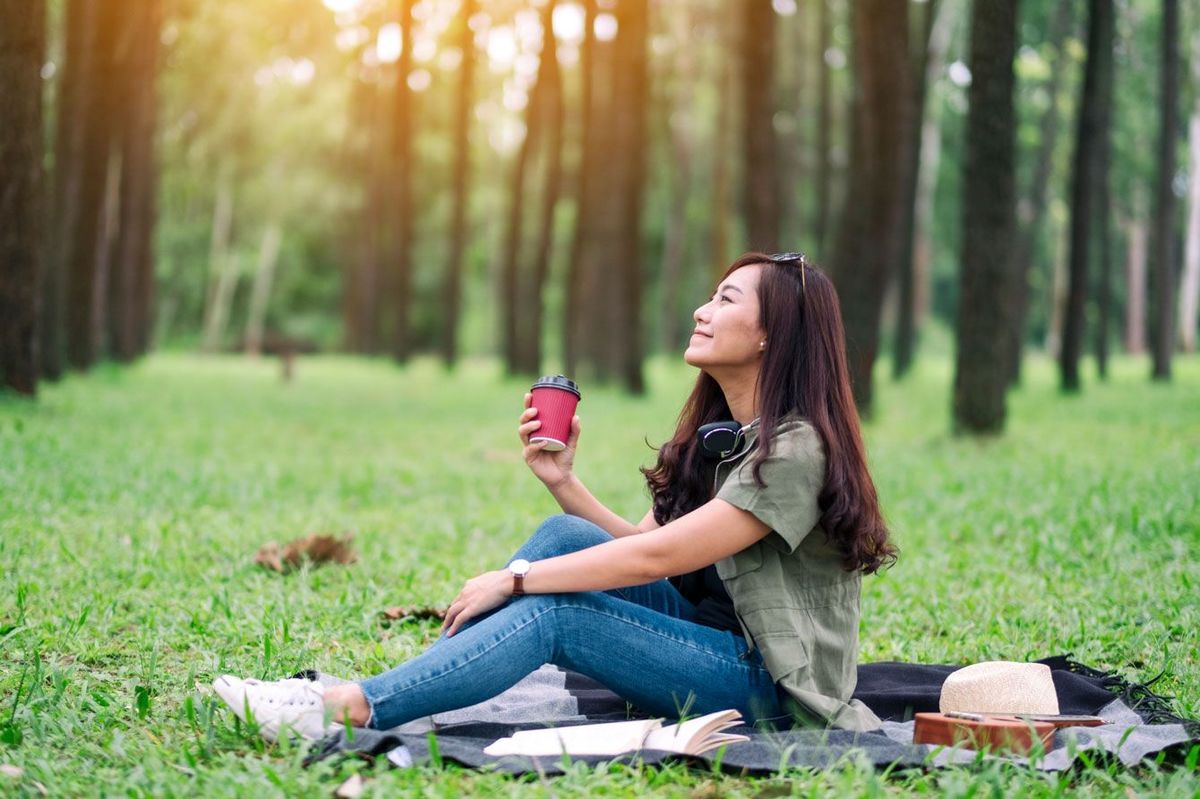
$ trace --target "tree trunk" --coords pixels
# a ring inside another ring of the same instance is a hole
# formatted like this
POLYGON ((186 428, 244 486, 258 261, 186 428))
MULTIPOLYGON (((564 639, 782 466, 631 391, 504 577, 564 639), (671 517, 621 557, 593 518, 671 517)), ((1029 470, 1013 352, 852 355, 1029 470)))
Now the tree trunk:
POLYGON ((122 170, 120 181, 120 222, 110 287, 110 338, 113 354, 118 360, 128 362, 146 350, 149 341, 150 305, 153 294, 153 239, 156 182, 155 153, 157 56, 161 11, 160 0, 139 0, 130 4, 123 32, 122 63, 122 125, 119 139, 113 145, 119 147, 122 170))
POLYGON ((1176 201, 1172 187, 1175 171, 1175 153, 1178 123, 1178 107, 1179 101, 1178 4, 1177 0, 1163 0, 1160 88, 1160 136, 1157 155, 1157 179, 1151 233, 1150 256, 1153 282, 1151 314, 1152 326, 1150 341, 1153 359, 1152 379, 1157 380, 1170 380, 1171 374, 1173 304, 1172 300, 1174 261, 1176 201))
POLYGON ((694 146, 692 138, 693 120, 690 99, 690 83, 694 78, 695 61, 692 48, 682 45, 688 38, 692 18, 686 9, 680 8, 672 15, 673 25, 672 34, 679 44, 672 67, 669 110, 666 116, 671 155, 669 198, 665 223, 661 283, 662 322, 659 328, 658 348, 664 352, 672 352, 683 343, 684 318, 680 295, 684 264, 688 257, 688 198, 692 189, 692 165, 694 146))
MULTIPOLYGON (((789 119, 790 132, 776 140, 779 155, 780 209, 780 248, 788 250, 802 249, 810 244, 807 222, 802 211, 802 196, 798 190, 810 170, 805 161, 812 153, 811 142, 806 134, 813 101, 808 97, 809 81, 811 26, 807 17, 808 8, 804 2, 798 2, 794 12, 788 20, 778 20, 783 45, 780 49, 776 74, 786 76, 781 79, 779 96, 787 99, 779 103, 779 111, 789 119)), ((686 33, 677 41, 687 41, 686 33)))
POLYGON ((904 215, 901 225, 901 240, 897 270, 897 310, 893 357, 893 378, 901 378, 910 370, 915 349, 915 304, 914 248, 916 237, 916 206, 928 85, 934 77, 930 75, 930 63, 940 62, 933 52, 935 23, 941 8, 940 0, 926 0, 923 18, 923 31, 913 63, 913 99, 907 170, 902 198, 904 215))
POLYGON ((389 231, 388 215, 391 193, 388 183, 391 172, 391 107, 381 86, 374 86, 372 97, 373 119, 370 130, 370 152, 371 174, 366 178, 368 213, 368 237, 361 281, 361 300, 359 304, 362 313, 361 328, 363 332, 362 351, 369 354, 380 354, 386 351, 388 338, 384 323, 385 297, 392 281, 389 272, 389 249, 392 240, 389 231))
POLYGON ((622 295, 617 306, 621 312, 619 330, 619 372, 624 389, 633 394, 644 394, 641 304, 643 291, 641 276, 642 252, 641 225, 644 186, 646 178, 647 118, 649 71, 648 66, 649 0, 624 0, 618 7, 619 30, 616 42, 618 58, 614 59, 616 96, 625 106, 619 117, 619 146, 623 161, 615 196, 621 204, 618 270, 621 274, 622 295))
POLYGON ((412 70, 413 28, 414 24, 413 9, 416 0, 399 0, 402 49, 397 63, 391 153, 394 160, 392 226, 395 232, 394 245, 391 255, 395 278, 392 292, 395 314, 392 355, 400 363, 405 362, 411 353, 410 315, 412 286, 413 192, 413 114, 414 93, 407 82, 412 70))
POLYGON ((138 354, 149 352, 153 338, 156 285, 156 253, 154 244, 158 215, 157 193, 159 178, 157 155, 158 83, 161 55, 160 43, 164 12, 161 0, 147 0, 148 5, 140 42, 141 59, 146 77, 138 86, 137 115, 138 140, 142 149, 131 159, 137 168, 136 182, 141 188, 132 202, 132 215, 138 222, 138 234, 134 238, 134 283, 133 290, 135 345, 138 354))
POLYGON ((211 353, 218 351, 227 309, 225 305, 230 295, 228 284, 232 277, 232 259, 230 249, 234 202, 233 179, 229 168, 223 167, 219 172, 210 240, 209 271, 209 282, 205 306, 202 343, 202 350, 211 353))
MULTIPOLYGON (((918 332, 928 317, 931 309, 933 244, 933 206, 939 168, 942 143, 942 103, 936 103, 927 109, 920 129, 921 151, 918 167, 916 195, 914 200, 913 289, 913 349, 917 346, 918 332)), ((935 85, 942 75, 962 0, 943 0, 930 38, 928 63, 925 78, 928 85, 935 85)))
POLYGON ((723 16, 717 35, 720 40, 714 64, 714 82, 718 88, 718 94, 714 134, 712 165, 711 257, 712 288, 730 263, 730 216, 731 108, 738 89, 732 54, 737 40, 729 32, 737 30, 736 4, 718 6, 717 14, 723 16))
POLYGON ((343 348, 352 353, 366 353, 366 306, 368 297, 365 287, 368 273, 373 263, 374 202, 375 165, 372 160, 376 133, 376 84, 356 75, 351 81, 346 130, 342 145, 344 167, 351 180, 362 189, 362 210, 347 225, 342 247, 347 256, 343 262, 342 302, 343 348))
POLYGON ((36 395, 39 368, 38 335, 39 278, 42 268, 44 240, 43 234, 42 91, 41 71, 46 47, 46 12, 43 0, 28 0, 0 5, 0 107, 5 108, 5 121, 0 127, 0 243, 0 357, 0 386, 30 396, 36 395))
POLYGON ((1112 298, 1111 185, 1110 166, 1111 162, 1112 114, 1114 83, 1114 62, 1113 41, 1115 33, 1115 11, 1112 0, 1101 0, 1109 6, 1110 20, 1108 46, 1105 52, 1105 68, 1100 76, 1099 151, 1097 155, 1097 177, 1099 184, 1093 209, 1099 260, 1098 284, 1096 288, 1097 322, 1095 350, 1099 380, 1107 380, 1112 298))
POLYGON ((1067 250, 1067 240, 1063 237, 1054 237, 1054 243, 1050 250, 1051 263, 1050 267, 1051 275, 1049 287, 1049 321, 1047 325, 1044 343, 1044 349, 1050 357, 1057 359, 1061 351, 1061 335, 1065 313, 1068 283, 1067 250))
POLYGON ((888 0, 862 0, 851 5, 857 90, 854 102, 848 189, 839 223, 835 247, 834 272, 843 309, 851 378, 859 411, 869 415, 872 404, 871 376, 878 349, 881 309, 884 291, 898 258, 908 154, 907 138, 911 131, 911 102, 907 4, 888 0))
POLYGON ((1088 33, 1088 52, 1079 115, 1078 131, 1073 168, 1067 301, 1060 354, 1060 387, 1065 392, 1080 391, 1079 361, 1082 355, 1091 240, 1093 235, 1092 223, 1100 212, 1096 197, 1108 179, 1100 172, 1106 161, 1103 155, 1106 96, 1111 93, 1114 16, 1113 0, 1090 0, 1088 33))
POLYGON ((1138 209, 1139 205, 1135 203, 1135 212, 1127 224, 1126 285, 1126 309, 1124 346, 1127 353, 1138 355, 1145 353, 1148 231, 1144 216, 1138 209))
POLYGON ((817 64, 816 72, 818 84, 815 163, 816 167, 813 241, 819 258, 823 255, 828 231, 831 202, 831 174, 830 148, 832 117, 831 71, 825 57, 832 44, 832 30, 830 0, 815 0, 817 7, 817 25, 818 45, 815 49, 817 64))
POLYGON ((544 130, 546 143, 542 149, 544 181, 542 189, 536 248, 534 252, 529 284, 523 295, 529 306, 521 313, 517 329, 521 331, 517 349, 516 372, 537 374, 542 360, 542 330, 544 315, 544 292, 548 282, 550 261, 554 239, 554 218, 562 176, 561 152, 562 148, 563 109, 561 81, 556 42, 552 27, 553 13, 556 3, 552 0, 544 7, 542 16, 543 42, 537 79, 538 107, 530 106, 531 117, 535 114, 541 118, 538 124, 540 134, 544 130))
POLYGON ((576 325, 577 356, 576 367, 584 378, 603 383, 618 371, 622 346, 618 334, 626 310, 619 307, 622 275, 619 267, 623 234, 621 201, 618 191, 618 174, 624 167, 625 155, 621 150, 619 119, 624 112, 623 99, 616 95, 616 41, 597 41, 591 45, 589 91, 590 99, 589 124, 585 136, 586 201, 582 206, 577 228, 579 260, 575 267, 579 270, 578 312, 570 321, 576 325))
POLYGON ((546 59, 545 46, 554 47, 552 30, 543 29, 543 50, 534 84, 529 93, 525 112, 526 130, 512 167, 509 191, 509 213, 504 246, 500 285, 501 337, 505 367, 507 374, 517 374, 523 372, 521 361, 522 318, 526 311, 526 306, 534 304, 529 294, 541 288, 530 284, 529 276, 521 266, 525 221, 525 186, 530 170, 530 162, 541 134, 543 99, 548 90, 545 71, 546 59))
POLYGON ((97 2, 87 3, 88 22, 84 25, 90 32, 87 43, 89 71, 78 90, 79 118, 82 139, 79 173, 78 206, 71 228, 60 233, 68 239, 66 312, 67 358, 70 366, 77 369, 90 369, 99 355, 103 332, 106 277, 101 270, 106 259, 105 246, 102 236, 106 210, 107 179, 110 159, 110 130, 113 114, 111 90, 115 68, 115 39, 121 15, 101 12, 97 2))
POLYGON ((1073 0, 1059 0, 1049 37, 1054 49, 1047 89, 1050 102, 1040 118, 1038 147, 1029 188, 1025 196, 1018 201, 1018 223, 1021 233, 1018 237, 1012 269, 1013 286, 1012 305, 1014 317, 1010 332, 1008 373, 1010 385, 1020 384, 1025 324, 1029 302, 1029 271, 1044 230, 1050 180, 1054 167, 1054 154, 1058 142, 1061 118, 1059 103, 1063 73, 1067 72, 1063 54, 1065 40, 1072 29, 1073 0))
POLYGON ((461 305, 461 290, 464 254, 468 243, 467 208, 469 197, 470 149, 470 125, 475 59, 474 33, 468 24, 476 9, 475 0, 463 0, 458 19, 458 45, 461 55, 455 122, 454 143, 455 151, 452 182, 453 195, 448 247, 449 252, 443 287, 443 319, 442 358, 447 368, 452 368, 458 360, 458 329, 461 305))
POLYGON ((970 71, 972 76, 966 131, 966 154, 963 181, 963 235, 961 245, 961 284, 957 324, 957 346, 953 404, 954 427, 958 432, 995 433, 1004 430, 1007 369, 1006 345, 1010 319, 1006 301, 1015 229, 1015 116, 1013 93, 1015 80, 1013 68, 1017 37, 1017 0, 994 0, 973 5, 970 41, 970 71))
POLYGON ((1180 285, 1179 316, 1180 345, 1183 351, 1190 353, 1196 350, 1198 311, 1200 307, 1200 108, 1191 116, 1189 128, 1189 151, 1190 168, 1188 221, 1186 231, 1184 270, 1180 285))
POLYGON ((49 380, 59 380, 65 368, 65 350, 67 282, 72 254, 72 236, 78 225, 84 127, 81 115, 83 87, 90 70, 93 0, 68 0, 64 9, 65 37, 56 106, 52 208, 50 223, 47 227, 46 266, 42 290, 43 305, 40 329, 40 352, 42 375, 49 380))
POLYGON ((265 230, 259 252, 247 318, 244 348, 247 354, 256 356, 261 353, 266 313, 276 266, 282 242, 282 230, 278 222, 271 222, 265 230))
POLYGON ((779 156, 774 125, 775 24, 777 17, 770 0, 742 0, 742 19, 739 51, 741 72, 743 174, 742 179, 742 204, 748 249, 769 252, 775 252, 779 246, 780 209, 779 156))
POLYGON ((594 133, 592 126, 596 59, 595 50, 594 24, 597 11, 596 0, 584 0, 584 35, 581 47, 579 72, 581 85, 579 107, 580 154, 576 169, 576 187, 574 227, 566 280, 566 294, 562 327, 564 365, 567 375, 578 375, 581 358, 581 343, 588 332, 583 317, 583 293, 587 283, 586 266, 584 259, 585 250, 591 237, 591 206, 592 176, 596 163, 594 133))

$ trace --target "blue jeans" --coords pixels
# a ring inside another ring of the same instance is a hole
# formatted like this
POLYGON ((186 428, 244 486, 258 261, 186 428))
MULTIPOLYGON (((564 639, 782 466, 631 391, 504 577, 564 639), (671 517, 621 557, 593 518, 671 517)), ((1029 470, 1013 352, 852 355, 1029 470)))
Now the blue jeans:
MULTIPOLYGON (((742 635, 695 623, 695 609, 668 581, 662 580, 650 584, 600 592, 523 595, 467 623, 452 637, 442 637, 420 655, 388 671, 359 683, 372 712, 369 726, 383 730, 417 718, 478 703, 499 694, 547 662, 576 671, 597 680, 646 713, 671 718, 685 712, 692 716, 729 708, 738 709, 748 722, 783 716, 779 694, 756 649, 751 651, 742 635)), ((611 540, 609 533, 580 517, 558 515, 546 520, 514 556, 534 561, 583 549, 611 540)))

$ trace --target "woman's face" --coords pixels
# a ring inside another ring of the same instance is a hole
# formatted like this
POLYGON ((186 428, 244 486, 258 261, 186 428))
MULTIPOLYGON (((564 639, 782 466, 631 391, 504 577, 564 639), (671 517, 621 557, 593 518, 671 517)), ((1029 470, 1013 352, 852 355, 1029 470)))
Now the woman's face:
POLYGON ((724 279, 708 302, 695 310, 693 316, 697 325, 683 357, 688 364, 712 373, 711 369, 726 370, 757 365, 762 355, 765 334, 761 327, 758 287, 762 266, 755 264, 739 268, 724 279))

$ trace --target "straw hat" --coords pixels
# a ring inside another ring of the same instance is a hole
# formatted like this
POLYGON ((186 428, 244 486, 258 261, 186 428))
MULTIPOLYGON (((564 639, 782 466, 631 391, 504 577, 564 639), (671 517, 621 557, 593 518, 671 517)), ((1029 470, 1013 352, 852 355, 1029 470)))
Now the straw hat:
POLYGON ((999 661, 974 663, 951 673, 944 682, 940 698, 939 709, 943 714, 950 711, 1006 714, 1038 714, 1059 715, 1059 704, 1050 669, 1046 664, 999 661))

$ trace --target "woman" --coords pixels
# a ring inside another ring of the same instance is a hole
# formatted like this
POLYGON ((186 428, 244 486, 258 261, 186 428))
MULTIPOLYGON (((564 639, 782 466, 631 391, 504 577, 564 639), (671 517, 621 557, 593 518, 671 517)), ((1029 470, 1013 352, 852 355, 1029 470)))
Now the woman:
POLYGON ((858 730, 878 727, 879 719, 851 695, 855 686, 860 577, 895 560, 869 472, 848 379, 840 313, 833 283, 800 255, 750 253, 733 262, 710 300, 699 308, 684 360, 701 371, 671 440, 661 446, 655 467, 644 470, 654 505, 636 525, 623 520, 593 497, 571 470, 581 427, 576 416, 566 450, 549 453, 528 439, 540 425, 528 394, 518 428, 526 462, 565 511, 542 525, 506 567, 468 580, 449 607, 441 638, 422 655, 361 683, 328 688, 300 679, 267 682, 221 677, 214 686, 240 717, 250 710, 268 738, 286 725, 309 738, 323 735, 333 720, 382 729, 493 697, 546 662, 585 673, 646 712, 667 717, 736 707, 751 722, 794 717, 806 722, 858 730), (728 421, 727 443, 714 445, 702 425, 728 421))

